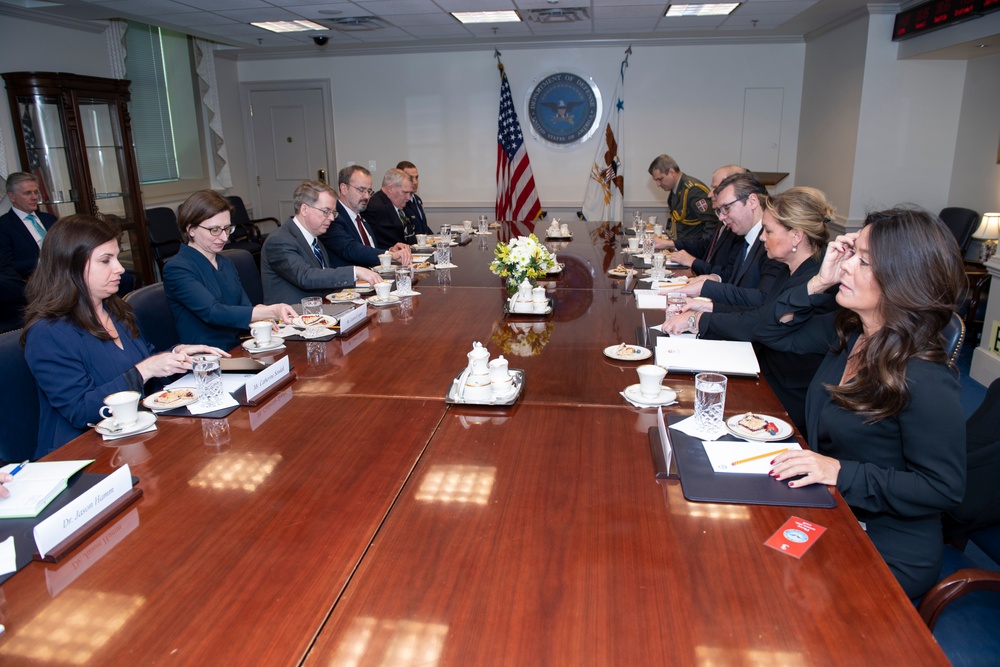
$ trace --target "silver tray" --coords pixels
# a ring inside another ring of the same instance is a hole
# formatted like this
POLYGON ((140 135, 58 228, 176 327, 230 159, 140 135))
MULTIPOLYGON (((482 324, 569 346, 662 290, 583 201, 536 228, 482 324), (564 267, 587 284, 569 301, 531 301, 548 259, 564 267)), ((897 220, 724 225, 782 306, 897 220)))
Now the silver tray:
POLYGON ((491 399, 484 401, 472 401, 461 398, 458 394, 464 380, 467 369, 463 369, 454 379, 446 393, 445 402, 449 404, 485 406, 506 406, 513 405, 519 398, 524 388, 525 374, 523 369, 509 369, 509 373, 513 376, 513 382, 515 389, 511 394, 500 399, 491 399))

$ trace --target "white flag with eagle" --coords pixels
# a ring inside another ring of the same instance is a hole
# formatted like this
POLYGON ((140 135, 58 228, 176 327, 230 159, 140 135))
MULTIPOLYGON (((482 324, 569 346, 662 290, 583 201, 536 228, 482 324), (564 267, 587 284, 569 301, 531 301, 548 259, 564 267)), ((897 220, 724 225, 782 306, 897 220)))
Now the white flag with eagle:
POLYGON ((622 165, 624 118, 624 76, 631 50, 629 46, 620 68, 620 74, 612 101, 612 106, 590 171, 583 208, 583 215, 586 220, 619 222, 623 220, 624 212, 624 179, 622 165))

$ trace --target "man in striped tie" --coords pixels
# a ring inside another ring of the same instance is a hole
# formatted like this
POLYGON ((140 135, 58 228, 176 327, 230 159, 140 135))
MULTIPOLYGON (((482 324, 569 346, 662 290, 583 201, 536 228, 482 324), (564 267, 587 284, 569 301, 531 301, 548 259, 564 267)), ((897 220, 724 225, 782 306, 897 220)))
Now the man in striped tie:
POLYGON ((20 327, 21 313, 26 304, 24 294, 25 282, 37 265, 40 248, 48 229, 56 221, 56 217, 39 210, 40 193, 37 178, 32 174, 24 172, 14 172, 9 175, 6 184, 6 190, 12 209, 0 217, 0 332, 20 327))
POLYGON ((0 267, 4 270, 12 268, 24 281, 30 276, 37 263, 40 249, 47 231, 56 220, 55 216, 39 211, 39 185, 36 176, 25 172, 15 172, 9 175, 6 184, 6 191, 12 207, 10 211, 0 217, 0 267))
POLYGON ((366 209, 365 218, 373 230, 376 246, 388 248, 398 243, 415 244, 416 226, 404 210, 414 191, 411 178, 402 170, 393 168, 387 171, 383 177, 381 190, 372 194, 366 209))
POLYGON ((305 181, 298 186, 292 198, 296 213, 276 231, 269 234, 263 246, 261 258, 261 270, 265 304, 297 303, 305 296, 323 296, 335 290, 354 286, 357 280, 374 284, 382 280, 377 273, 360 266, 332 266, 328 252, 317 239, 326 231, 337 214, 338 192, 325 183, 317 181, 305 181))

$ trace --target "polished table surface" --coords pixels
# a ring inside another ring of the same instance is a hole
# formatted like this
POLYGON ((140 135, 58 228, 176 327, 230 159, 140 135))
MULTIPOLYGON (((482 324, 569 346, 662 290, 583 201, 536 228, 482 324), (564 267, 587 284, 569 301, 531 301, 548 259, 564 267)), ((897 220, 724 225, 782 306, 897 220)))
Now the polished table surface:
MULTIPOLYGON (((622 260, 606 226, 573 222, 574 240, 557 248, 565 273, 544 283, 557 303, 553 317, 536 321, 502 318, 503 285, 486 270, 496 238, 480 236, 453 250, 457 269, 418 275, 419 297, 373 313, 373 323, 346 339, 286 345, 299 378, 260 408, 238 410, 224 420, 160 418, 157 432, 106 443, 90 432, 52 454, 53 458, 97 458, 89 471, 106 472, 128 462, 145 494, 136 505, 59 564, 32 563, 0 586, 0 663, 350 665, 815 664, 948 664, 841 498, 833 510, 689 503, 676 481, 655 481, 646 432, 656 413, 628 406, 618 392, 637 381, 633 363, 615 362, 600 354, 605 346, 634 339, 643 317, 619 280, 604 273, 622 260), (475 339, 527 372, 523 397, 511 408, 447 406, 442 399, 475 339), (792 514, 829 528, 800 561, 762 544, 792 514)), ((727 398, 727 414, 751 409, 780 414, 780 406, 764 382, 733 377, 727 398)), ((692 412, 692 377, 669 376, 670 385, 683 391, 673 413, 692 412)), ((653 325, 663 315, 645 310, 653 325)))

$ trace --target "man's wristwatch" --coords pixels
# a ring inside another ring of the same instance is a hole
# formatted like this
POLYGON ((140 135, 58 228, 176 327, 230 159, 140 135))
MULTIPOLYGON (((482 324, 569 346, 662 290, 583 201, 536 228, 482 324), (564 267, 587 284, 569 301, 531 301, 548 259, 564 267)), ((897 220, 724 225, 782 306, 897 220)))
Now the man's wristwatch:
POLYGON ((691 332, 698 333, 697 319, 696 315, 689 315, 687 323, 687 329, 691 332))

